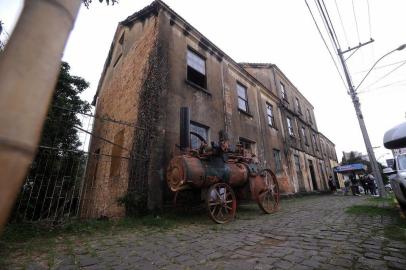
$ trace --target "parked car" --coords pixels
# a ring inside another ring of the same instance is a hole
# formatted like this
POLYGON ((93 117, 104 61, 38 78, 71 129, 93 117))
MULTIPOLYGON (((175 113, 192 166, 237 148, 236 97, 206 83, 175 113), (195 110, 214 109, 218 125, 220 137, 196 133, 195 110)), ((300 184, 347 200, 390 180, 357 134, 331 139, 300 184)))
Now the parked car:
MULTIPOLYGON (((402 209, 406 211, 406 153, 395 154, 394 158, 393 173, 389 177, 392 189, 402 209)), ((406 147, 406 122, 405 122, 387 131, 384 136, 384 146, 389 149, 400 149, 406 147)))

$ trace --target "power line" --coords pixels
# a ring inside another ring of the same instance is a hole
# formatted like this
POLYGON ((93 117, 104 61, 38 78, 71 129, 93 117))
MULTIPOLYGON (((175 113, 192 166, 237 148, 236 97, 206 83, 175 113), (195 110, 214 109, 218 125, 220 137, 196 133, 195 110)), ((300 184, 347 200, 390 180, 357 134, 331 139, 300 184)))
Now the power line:
POLYGON ((372 37, 371 22, 370 9, 369 0, 366 0, 367 2, 368 18, 369 30, 370 38, 372 37))
POLYGON ((345 88, 347 88, 344 80, 336 62, 326 42, 316 21, 312 11, 311 10, 309 5, 308 4, 307 0, 305 0, 305 2, 312 18, 319 33, 322 39, 325 46, 328 51, 331 58, 341 79, 341 80, 343 83, 345 88))
POLYGON ((324 2, 324 0, 321 0, 325 11, 327 15, 328 20, 331 27, 333 33, 335 37, 335 39, 338 45, 338 48, 341 48, 338 37, 337 38, 336 32, 334 28, 334 26, 330 18, 330 16, 326 6, 324 2))
MULTIPOLYGON (((406 59, 404 60, 399 61, 384 65, 380 66, 374 68, 374 70, 381 69, 387 67, 392 66, 397 64, 406 62, 406 59)), ((353 74, 358 74, 367 72, 369 70, 362 70, 364 71, 359 71, 353 74)))
POLYGON ((369 89, 365 89, 365 90, 357 92, 360 94, 363 94, 371 92, 385 88, 387 88, 393 86, 401 86, 406 85, 406 80, 400 80, 402 81, 398 81, 393 83, 388 84, 378 87, 369 89))
POLYGON ((338 7, 337 1, 335 0, 335 2, 336 8, 338 13, 342 28, 344 35, 347 45, 348 48, 349 45, 348 38, 343 22, 341 14, 338 7))
MULTIPOLYGON (((324 12, 321 9, 321 5, 320 7, 317 1, 318 0, 314 0, 316 6, 320 16, 323 17, 322 13, 324 12)), ((336 48, 337 47, 336 43, 334 39, 335 38, 330 35, 328 35, 330 41, 333 48, 336 48)), ((325 20, 321 20, 323 21, 323 24, 327 33, 329 32, 329 28, 325 20)))
POLYGON ((354 17, 356 26, 357 34, 359 42, 359 44, 360 42, 361 44, 359 31, 357 19, 356 15, 355 10, 354 0, 352 0, 352 4, 353 12, 354 17))
POLYGON ((364 88, 368 89, 371 86, 377 83, 391 74, 400 68, 404 65, 406 64, 406 62, 404 62, 402 63, 387 73, 383 76, 378 79, 366 87, 364 88))

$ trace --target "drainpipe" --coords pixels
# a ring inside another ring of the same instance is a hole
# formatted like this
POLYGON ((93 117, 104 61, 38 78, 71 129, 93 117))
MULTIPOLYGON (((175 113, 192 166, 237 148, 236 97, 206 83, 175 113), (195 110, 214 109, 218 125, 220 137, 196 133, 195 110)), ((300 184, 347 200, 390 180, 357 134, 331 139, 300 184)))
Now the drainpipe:
POLYGON ((224 120, 224 129, 226 134, 228 134, 229 129, 228 125, 227 114, 226 100, 225 93, 226 89, 225 91, 224 76, 224 58, 221 62, 221 78, 222 90, 223 102, 224 120))

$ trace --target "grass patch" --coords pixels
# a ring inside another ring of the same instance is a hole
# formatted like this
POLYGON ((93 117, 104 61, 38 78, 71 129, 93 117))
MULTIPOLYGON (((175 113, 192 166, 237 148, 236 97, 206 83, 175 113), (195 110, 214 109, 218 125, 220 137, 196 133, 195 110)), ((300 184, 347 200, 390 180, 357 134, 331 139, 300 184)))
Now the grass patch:
POLYGON ((402 241, 406 242, 406 220, 402 217, 399 209, 398 209, 396 200, 392 194, 385 198, 376 197, 367 199, 367 204, 359 205, 354 205, 346 209, 346 213, 359 215, 378 216, 386 216, 392 218, 392 224, 384 226, 384 236, 389 239, 393 240, 402 241))
POLYGON ((385 237, 395 240, 402 241, 406 242, 406 223, 404 223, 398 222, 400 223, 385 226, 384 233, 385 237))

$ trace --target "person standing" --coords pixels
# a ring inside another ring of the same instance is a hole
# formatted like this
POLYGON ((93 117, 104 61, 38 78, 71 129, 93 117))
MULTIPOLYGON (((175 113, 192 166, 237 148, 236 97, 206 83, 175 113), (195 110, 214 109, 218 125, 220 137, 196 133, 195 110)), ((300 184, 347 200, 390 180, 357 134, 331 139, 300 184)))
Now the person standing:
POLYGON ((377 195, 376 191, 376 187, 375 180, 373 175, 369 174, 368 176, 368 180, 369 186, 368 184, 371 194, 371 195, 375 195, 375 196, 377 195))
POLYGON ((330 189, 332 192, 336 192, 336 187, 331 175, 330 175, 328 180, 328 184, 330 189))
POLYGON ((357 186, 357 180, 354 174, 352 174, 351 176, 350 174, 351 190, 353 196, 357 196, 358 195, 357 188, 358 184, 357 186))
POLYGON ((348 195, 350 187, 350 180, 346 179, 344 182, 344 195, 348 195))
POLYGON ((369 188, 368 185, 367 181, 366 176, 361 176, 360 181, 362 187, 364 191, 364 194, 367 195, 368 193, 369 188))

